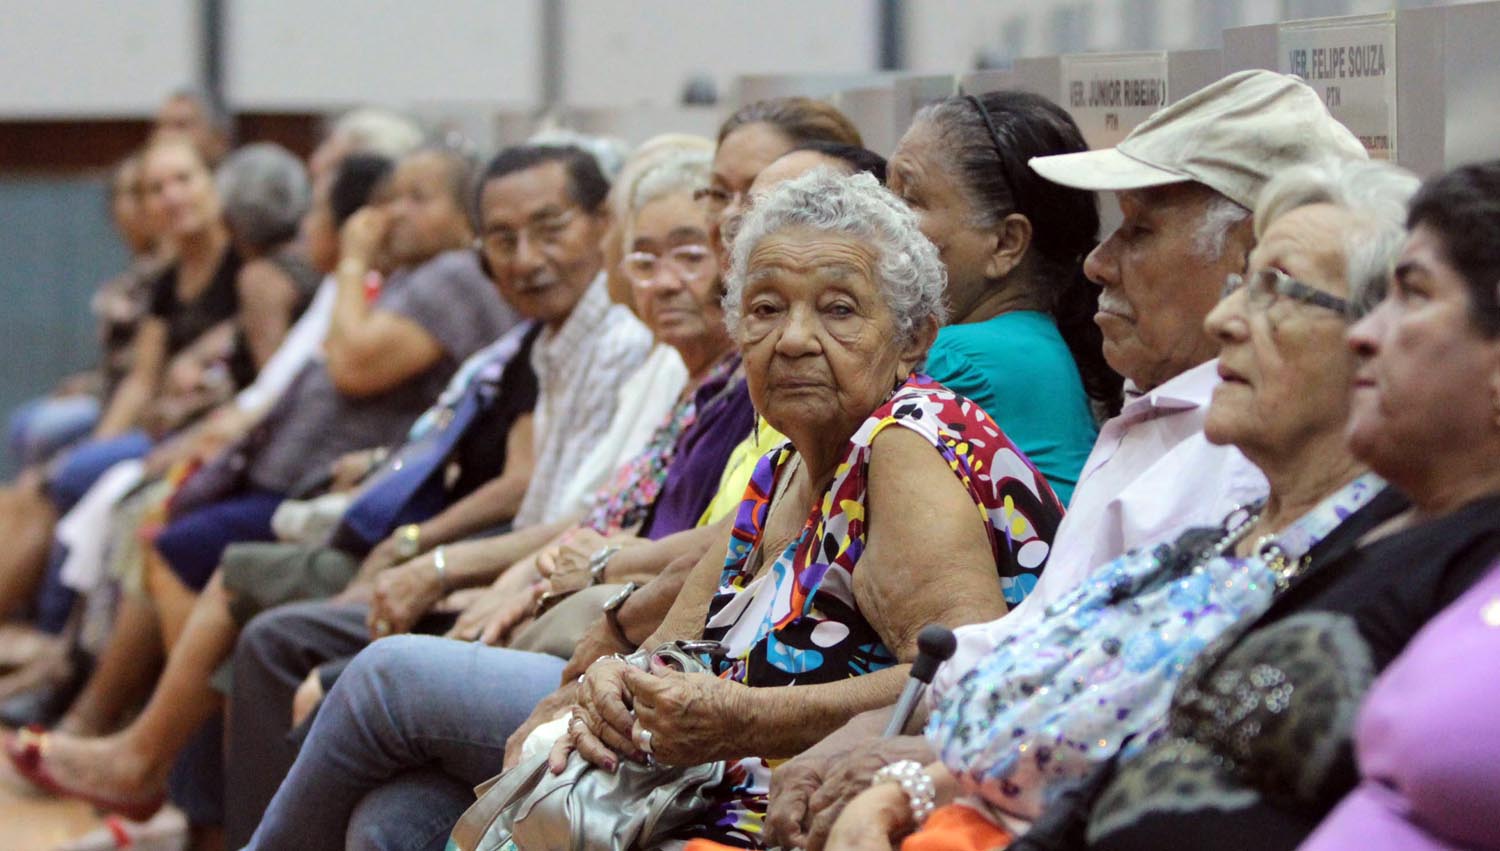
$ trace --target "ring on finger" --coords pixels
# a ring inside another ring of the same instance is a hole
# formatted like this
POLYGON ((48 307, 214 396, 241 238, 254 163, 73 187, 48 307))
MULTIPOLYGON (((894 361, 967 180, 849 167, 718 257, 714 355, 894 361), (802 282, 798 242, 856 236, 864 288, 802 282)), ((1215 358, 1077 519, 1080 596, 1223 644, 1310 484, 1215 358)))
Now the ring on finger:
POLYGON ((376 621, 375 626, 375 631, 381 635, 389 635, 392 631, 392 627, 391 623, 388 619, 382 618, 376 621))
POLYGON ((638 727, 634 738, 635 742, 642 752, 650 756, 653 752, 653 734, 650 730, 638 727))

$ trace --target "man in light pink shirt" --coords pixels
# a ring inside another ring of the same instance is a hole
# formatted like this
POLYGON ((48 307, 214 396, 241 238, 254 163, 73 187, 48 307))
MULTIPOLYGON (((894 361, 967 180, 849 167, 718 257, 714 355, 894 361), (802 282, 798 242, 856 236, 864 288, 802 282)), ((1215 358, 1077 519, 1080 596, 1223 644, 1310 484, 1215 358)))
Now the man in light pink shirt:
MULTIPOLYGON (((1203 329, 1204 319, 1218 301, 1227 275, 1241 271, 1254 244, 1251 211, 1264 184, 1285 167, 1332 157, 1365 157, 1356 138, 1333 120, 1314 91, 1296 79, 1263 70, 1234 74, 1156 113, 1113 149, 1032 159, 1029 165, 1046 179, 1076 188, 1117 192, 1124 221, 1086 259, 1083 271, 1102 288, 1096 322, 1103 332, 1106 361, 1126 379, 1126 401, 1120 415, 1106 423, 1084 468, 1039 582, 1017 608, 998 621, 959 628, 957 654, 940 669, 933 688, 942 689, 987 655, 1003 637, 1044 617, 1048 607, 1096 568, 1133 548, 1159 543, 1186 527, 1217 525, 1236 506, 1265 494, 1265 478, 1234 448, 1209 444, 1201 429, 1217 381, 1216 344, 1203 329)), ((924 737, 877 738, 890 710, 863 714, 811 750, 780 767, 773 776, 767 822, 770 844, 816 848, 844 802, 867 787, 872 773, 883 764, 910 759, 925 764, 935 758, 924 737)))

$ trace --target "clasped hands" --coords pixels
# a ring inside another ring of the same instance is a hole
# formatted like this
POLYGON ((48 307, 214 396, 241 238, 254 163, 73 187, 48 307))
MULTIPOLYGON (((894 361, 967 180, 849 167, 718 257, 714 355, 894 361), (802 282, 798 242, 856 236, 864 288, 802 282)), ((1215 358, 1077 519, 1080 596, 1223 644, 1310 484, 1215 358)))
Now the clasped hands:
POLYGON ((605 657, 593 663, 579 681, 577 702, 570 711, 567 730, 555 744, 549 756, 549 769, 560 774, 573 750, 592 765, 614 773, 623 757, 642 763, 687 766, 730 757, 735 750, 730 740, 742 732, 746 718, 742 710, 750 689, 707 673, 682 673, 654 656, 646 672, 617 657, 605 657))

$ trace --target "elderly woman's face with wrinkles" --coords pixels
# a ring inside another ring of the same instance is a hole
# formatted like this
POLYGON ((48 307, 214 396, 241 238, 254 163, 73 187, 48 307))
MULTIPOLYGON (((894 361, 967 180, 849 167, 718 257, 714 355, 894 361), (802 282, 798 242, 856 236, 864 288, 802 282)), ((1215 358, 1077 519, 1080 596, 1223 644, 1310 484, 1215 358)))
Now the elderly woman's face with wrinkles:
POLYGON ((800 437, 840 446, 889 395, 895 383, 906 376, 920 356, 917 345, 899 339, 896 321, 878 286, 876 252, 860 240, 845 235, 795 227, 768 235, 759 242, 746 262, 739 334, 752 401, 769 423, 798 443, 800 437))

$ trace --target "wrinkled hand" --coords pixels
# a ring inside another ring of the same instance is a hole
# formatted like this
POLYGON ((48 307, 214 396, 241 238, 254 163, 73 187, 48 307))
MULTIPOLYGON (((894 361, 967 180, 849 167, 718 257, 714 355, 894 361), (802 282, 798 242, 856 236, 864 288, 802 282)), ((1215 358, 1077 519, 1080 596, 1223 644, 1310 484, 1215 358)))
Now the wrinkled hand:
POLYGON ((627 667, 623 679, 635 712, 636 722, 632 731, 632 740, 640 751, 648 751, 658 762, 669 765, 689 766, 732 755, 725 742, 745 715, 739 704, 748 697, 749 688, 702 672, 685 674, 653 659, 650 673, 627 667), (650 731, 650 748, 646 747, 644 733, 650 731))
POLYGON ((925 765, 933 759, 931 748, 921 735, 870 739, 840 747, 817 746, 778 767, 772 774, 766 822, 767 837, 782 847, 804 848, 813 851, 823 847, 833 826, 847 803, 869 788, 874 773, 886 765, 904 759, 913 759, 925 765))
POLYGON ((613 654, 634 652, 635 647, 621 646, 611 630, 605 624, 602 614, 584 631, 575 645, 572 656, 563 670, 562 682, 571 682, 582 676, 594 661, 613 654))
POLYGON ((431 612, 438 614, 460 614, 483 597, 489 589, 485 587, 473 587, 457 590, 447 595, 433 605, 431 612))
POLYGON ((538 573, 544 578, 549 578, 560 573, 581 570, 586 578, 589 559, 596 552, 608 543, 607 539, 592 529, 585 527, 576 527, 561 535, 555 546, 546 548, 536 557, 535 566, 538 573))
POLYGON ((455 624, 445 635, 449 638, 467 641, 476 641, 489 645, 499 645, 507 639, 513 630, 529 616, 533 606, 533 595, 510 593, 492 586, 461 612, 455 624))
POLYGON ((911 820, 909 800, 899 786, 893 783, 884 783, 867 790, 849 803, 828 837, 827 847, 841 851, 892 851, 897 834, 903 834, 910 829, 911 820))
POLYGON ((357 211, 345 222, 340 231, 340 253, 343 258, 356 260, 371 268, 389 231, 390 217, 386 210, 380 207, 368 206, 357 211))
POLYGON ((372 640, 388 635, 406 633, 441 600, 443 593, 437 572, 431 556, 423 555, 383 572, 375 578, 367 624, 372 640))
POLYGON ((525 722, 507 739, 503 768, 507 771, 519 762, 525 741, 536 728, 555 719, 570 709, 576 702, 578 692, 576 683, 569 682, 539 702, 525 722))
POLYGON ((377 575, 394 566, 400 561, 397 552, 399 541, 397 534, 393 533, 374 547, 367 555, 361 565, 356 577, 351 584, 361 585, 371 583, 377 575))
POLYGON ((644 763, 645 756, 631 739, 636 720, 632 712, 632 697, 625 685, 625 677, 631 672, 640 673, 618 658, 608 657, 598 660, 590 666, 577 688, 578 699, 573 709, 567 732, 555 744, 549 757, 549 768, 555 775, 564 769, 570 752, 576 750, 584 760, 607 771, 614 772, 622 755, 644 763))

